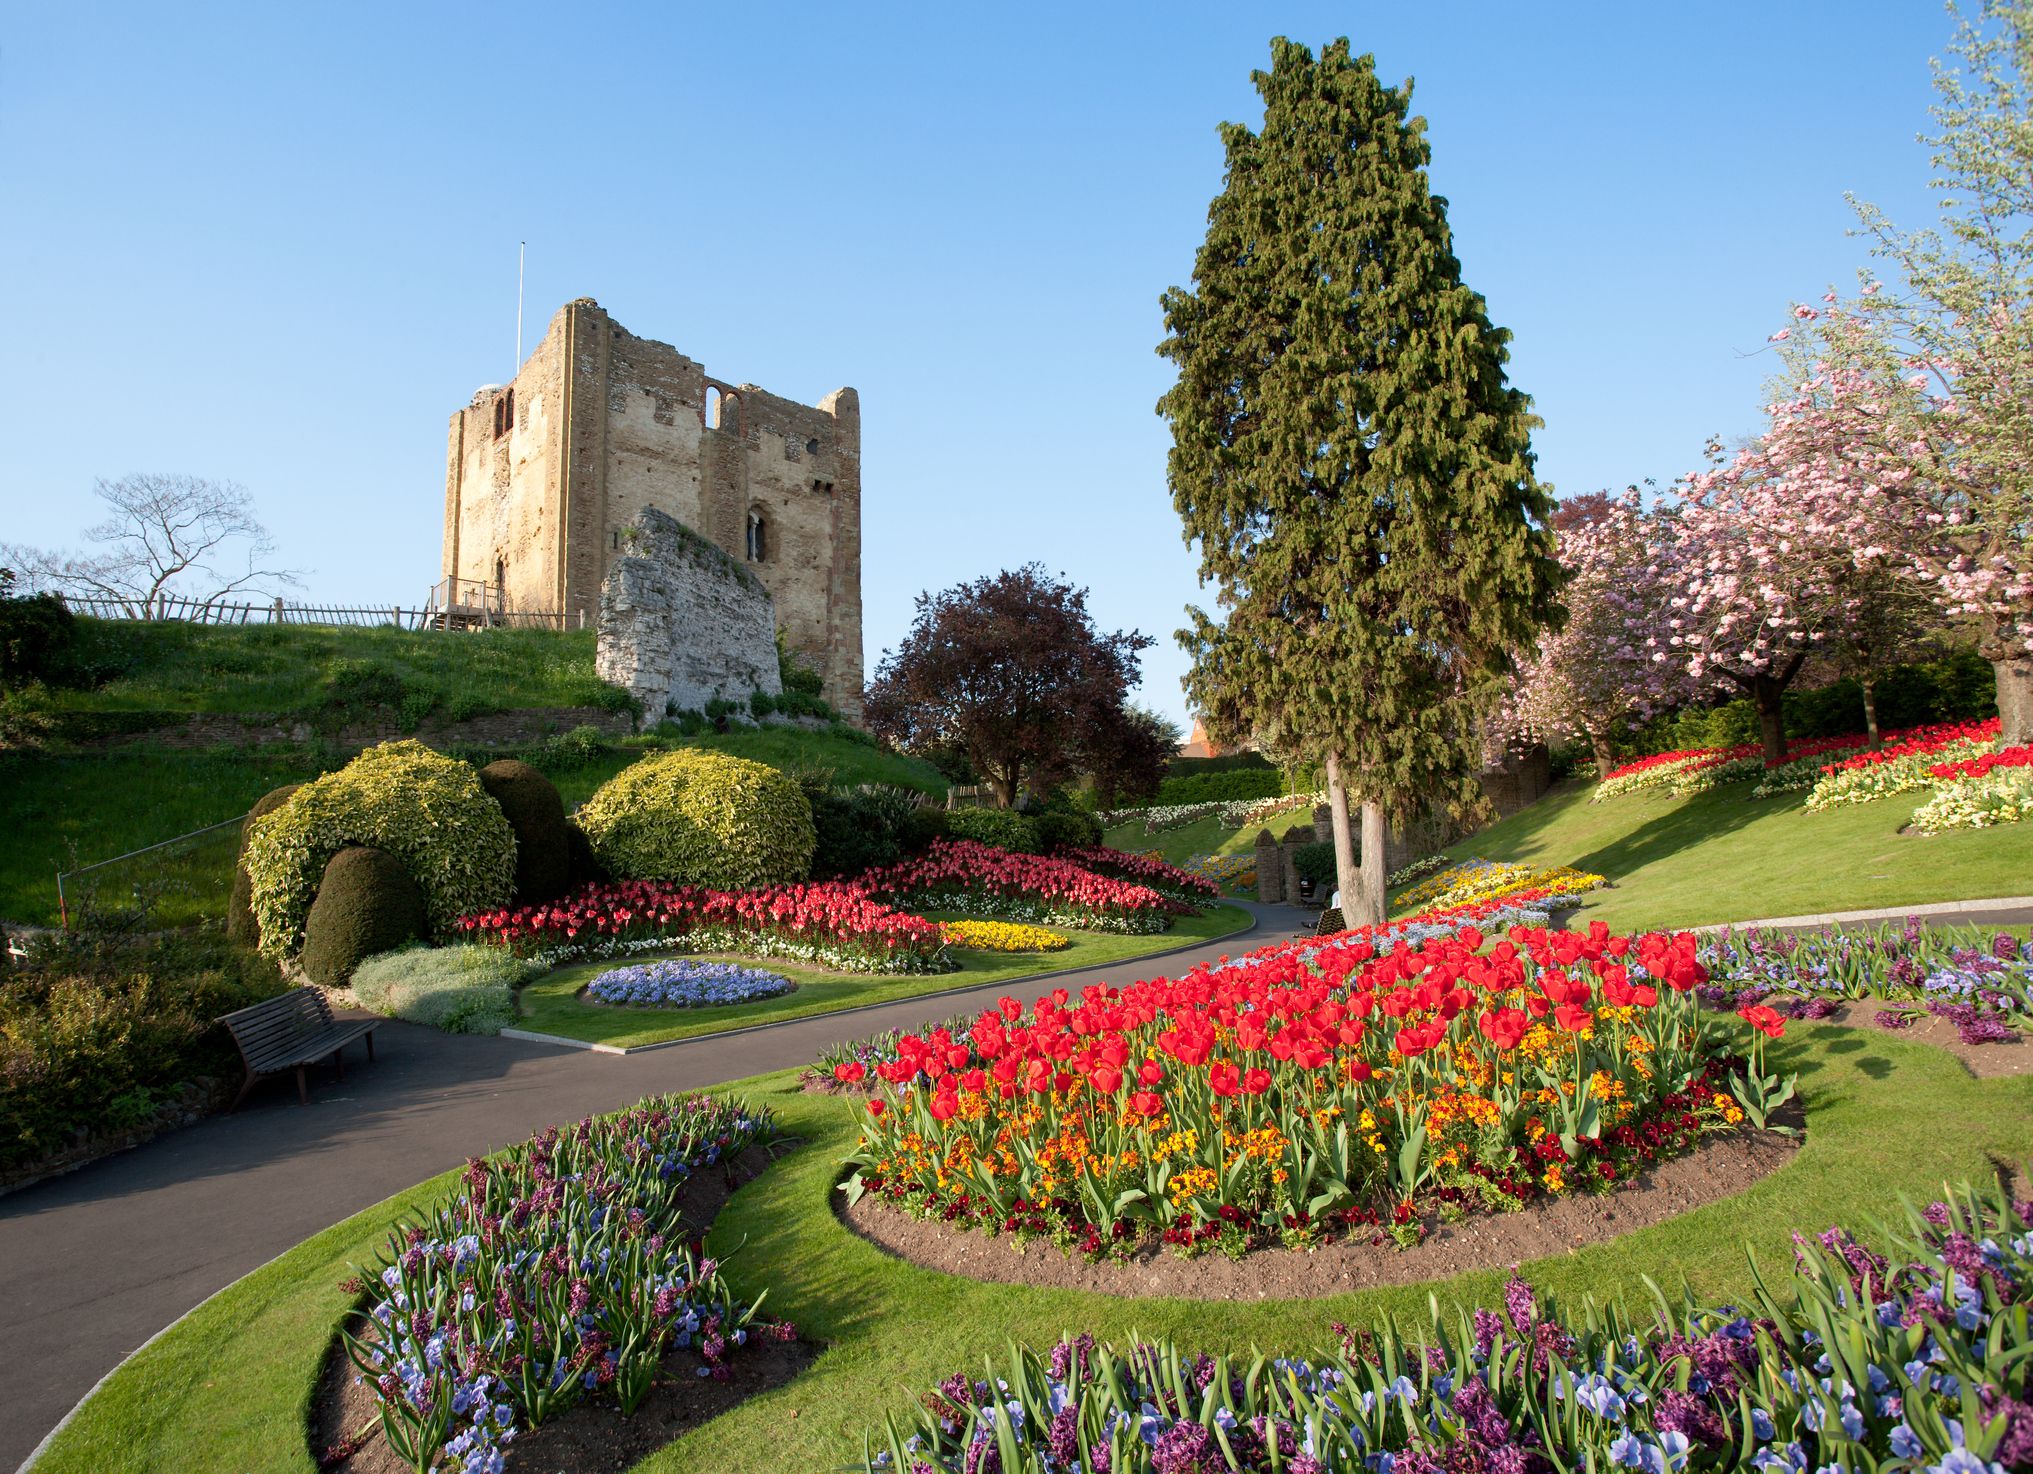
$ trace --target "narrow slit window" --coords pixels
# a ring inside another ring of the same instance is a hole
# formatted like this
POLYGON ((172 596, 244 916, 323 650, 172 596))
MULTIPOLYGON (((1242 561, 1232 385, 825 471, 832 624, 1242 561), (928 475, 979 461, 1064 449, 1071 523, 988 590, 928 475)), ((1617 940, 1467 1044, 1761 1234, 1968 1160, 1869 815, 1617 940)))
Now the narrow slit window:
POLYGON ((759 563, 766 560, 768 531, 765 516, 758 510, 750 510, 747 521, 746 554, 748 561, 759 563))

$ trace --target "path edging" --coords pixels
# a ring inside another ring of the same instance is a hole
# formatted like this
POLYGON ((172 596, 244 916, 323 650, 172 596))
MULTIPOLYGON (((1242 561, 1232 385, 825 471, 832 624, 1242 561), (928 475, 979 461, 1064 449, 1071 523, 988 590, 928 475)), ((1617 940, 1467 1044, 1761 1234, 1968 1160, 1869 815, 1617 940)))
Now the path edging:
POLYGON ((1813 926, 1872 921, 1897 921, 1912 917, 1952 916, 1996 909, 2019 908, 2033 910, 2033 895, 1915 904, 1840 912, 1820 913, 1709 924, 1687 929, 1697 934, 1708 934, 1730 929, 1813 926))

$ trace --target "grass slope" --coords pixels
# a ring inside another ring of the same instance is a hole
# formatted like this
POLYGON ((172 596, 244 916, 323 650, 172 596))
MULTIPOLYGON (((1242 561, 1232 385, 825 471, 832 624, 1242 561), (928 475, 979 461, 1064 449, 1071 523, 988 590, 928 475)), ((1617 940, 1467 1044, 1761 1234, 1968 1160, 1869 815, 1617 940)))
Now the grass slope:
MULTIPOLYGON (((791 1319, 827 1350, 801 1379, 726 1414, 636 1466, 653 1474, 705 1469, 754 1473, 856 1467, 864 1430, 939 1378, 1001 1354, 1006 1336, 1047 1344, 1065 1331, 1170 1336, 1207 1350, 1303 1352, 1329 1345, 1328 1321, 1422 1320, 1430 1293, 1442 1306, 1496 1303, 1502 1272, 1306 1300, 1247 1303, 1123 1298, 975 1282, 898 1262, 848 1232, 830 1212, 839 1155, 851 1146, 857 1106, 844 1099, 801 1094, 788 1070, 723 1087, 768 1104, 804 1146, 733 1197, 710 1237, 738 1291, 768 1290, 768 1312, 791 1319)), ((1745 1295, 1751 1282, 1746 1249, 1770 1266, 1785 1263, 1792 1231, 1865 1225, 1904 1194, 1926 1200, 1945 1179, 1986 1178, 2033 1152, 2033 1078, 1974 1081, 1944 1050, 1879 1032, 1796 1024, 1773 1054, 1778 1069, 1800 1069, 1810 1137, 1792 1163, 1738 1195, 1612 1242, 1525 1265, 1527 1277, 1560 1299, 1645 1296, 1642 1275, 1714 1300, 1745 1295)), ((316 1236, 208 1301, 109 1378, 53 1443, 37 1474, 92 1474, 104 1468, 182 1474, 252 1469, 310 1474, 303 1429, 307 1389, 349 1296, 337 1286, 353 1267, 368 1263, 392 1222, 456 1181, 451 1172, 316 1236)))
POLYGON ((1311 811, 1301 809, 1278 815, 1263 823, 1236 830, 1223 826, 1213 815, 1154 835, 1147 834, 1138 820, 1108 830, 1103 840, 1109 846, 1129 852, 1159 851, 1165 860, 1178 866, 1200 856, 1252 853, 1258 831, 1267 828, 1280 840, 1291 830, 1311 826, 1311 811))
POLYGON ((1450 856, 1569 865, 1606 875, 1617 888, 1592 895, 1581 920, 1601 918, 1619 930, 1690 926, 1758 918, 2023 894, 2033 889, 2033 823, 1926 836, 1899 833, 1926 794, 1909 794, 1815 814, 1804 809, 1804 792, 1753 801, 1744 783, 1687 799, 1641 793, 1590 804, 1588 783, 1561 784, 1539 802, 1450 848, 1450 856))
MULTIPOLYGON (((629 1047, 781 1021, 935 993, 1119 962, 1214 940, 1247 929, 1252 917, 1240 907, 1214 904, 1201 916, 1179 918, 1168 932, 1139 937, 1062 928, 1072 941, 1068 949, 1047 953, 1004 954, 956 949, 960 971, 936 974, 874 975, 831 971, 768 958, 730 957, 723 959, 789 977, 799 985, 795 992, 755 1003, 696 1009, 665 1010, 606 1006, 582 1002, 576 994, 599 972, 644 958, 578 964, 555 971, 522 989, 519 1027, 569 1038, 629 1047)), ((934 919, 949 919, 958 913, 932 912, 934 919)))
POLYGON ((45 696, 51 709, 69 711, 252 714, 308 714, 324 709, 338 688, 369 664, 399 680, 405 688, 435 696, 442 708, 479 710, 596 705, 612 700, 613 691, 593 673, 595 634, 592 630, 495 629, 453 633, 306 625, 204 626, 177 622, 82 620, 77 661, 81 669, 104 680, 91 689, 53 689, 45 696))

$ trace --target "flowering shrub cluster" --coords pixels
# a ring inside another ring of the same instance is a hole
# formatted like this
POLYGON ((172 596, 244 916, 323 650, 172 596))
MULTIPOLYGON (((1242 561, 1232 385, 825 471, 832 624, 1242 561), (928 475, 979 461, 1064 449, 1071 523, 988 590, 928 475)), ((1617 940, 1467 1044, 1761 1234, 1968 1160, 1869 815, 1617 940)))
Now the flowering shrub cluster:
POLYGON ((694 1348, 704 1361, 699 1374, 726 1377, 729 1353, 755 1335, 789 1340, 794 1329, 757 1320, 760 1300, 745 1306, 734 1300, 714 1261, 696 1258, 679 1212, 685 1180, 775 1135, 768 1113, 702 1095, 650 1098, 619 1114, 549 1131, 492 1159, 469 1161, 458 1195, 392 1236, 368 1301, 368 1329, 345 1346, 361 1378, 374 1389, 388 1446, 421 1474, 444 1469, 500 1474, 503 1446, 519 1427, 535 1426, 591 1396, 610 1396, 629 1414, 648 1392, 669 1349, 694 1348))
POLYGON ((1132 822, 1141 822, 1146 835, 1182 827, 1208 817, 1216 817, 1223 828, 1237 829, 1260 824, 1273 817, 1299 809, 1311 809, 1327 800, 1325 793, 1305 793, 1255 799, 1238 799, 1118 809, 1099 812, 1097 816, 1105 827, 1112 828, 1132 822))
POLYGON ((1099 874, 1132 880, 1175 900, 1191 903, 1220 899, 1220 886, 1205 876, 1170 864, 1161 855, 1130 853, 1104 847, 1065 850, 1062 857, 1099 874))
POLYGON ((665 1007, 710 1007, 750 1002, 791 992, 795 986, 788 978, 732 964, 691 959, 668 959, 601 972, 585 987, 587 998, 605 1004, 665 1007))
POLYGON ((791 958, 841 970, 883 973, 951 971, 937 924, 884 905, 853 883, 816 883, 731 892, 654 882, 622 882, 589 886, 552 903, 473 913, 458 920, 456 934, 503 944, 545 968, 576 958, 627 955, 668 948, 676 941, 701 951, 734 951, 791 958))
POLYGON ((1781 1029, 1776 1017, 1748 1016, 1749 1038, 1704 1016, 1691 991, 1706 979, 1692 935, 1616 937, 1599 924, 1584 935, 1519 925, 1492 947, 1476 925, 1442 917, 1419 939, 1363 931, 1270 949, 1180 978, 1048 994, 1027 1013, 1013 998, 982 1014, 964 1034, 946 1027, 897 1039, 891 1059, 841 1062, 835 1078, 849 1086, 876 1078, 847 1187, 953 1223, 1049 1237, 1094 1256, 1159 1237, 1188 1252, 1212 1246, 1234 1254, 1275 1239, 1299 1245, 1360 1225, 1416 1238, 1422 1197, 1438 1211, 1514 1207, 1538 1195, 1607 1185, 1693 1144, 1699 1133, 1756 1118, 1791 1094, 1791 1083, 1762 1077, 1762 1040, 1781 1029), (1732 1039, 1748 1044, 1752 1067, 1736 1078, 1732 1039))
POLYGON ((997 916, 1007 919, 1130 934, 1147 934, 1167 930, 1175 913, 1190 908, 1167 900, 1149 886, 1102 875, 1064 858, 1013 853, 970 841, 936 840, 926 854, 870 871, 852 884, 867 895, 915 910, 952 909, 997 916))
POLYGON ((2033 1205, 1963 1188, 1866 1243, 1839 1228, 1799 1239, 1790 1275, 1761 1274, 1754 1304, 1707 1307, 1688 1294, 1634 1316, 1613 1305, 1564 1314, 1514 1274, 1499 1306, 1432 1320, 1423 1344, 1407 1343, 1390 1323, 1372 1331, 1333 1326, 1339 1345, 1313 1358, 1195 1356, 1163 1341, 1114 1348, 1081 1334, 1041 1355, 1015 1347, 978 1378, 954 1374, 872 1438, 867 1474, 1022 1474, 1082 1470, 1121 1474, 1197 1474, 1212 1470, 1402 1474, 1563 1468, 1680 1471, 1926 1470, 1928 1474, 2004 1474, 2033 1460, 2033 1205))
POLYGON ((1536 868, 1530 865, 1470 858, 1439 871, 1396 898, 1395 905, 1439 909, 1533 893, 1535 898, 1544 900, 1581 895, 1609 884, 1604 876, 1567 867, 1536 868))
POLYGON ((1809 933, 1731 928, 1702 941, 1699 956, 1711 977, 1700 993, 1711 1006, 1729 1010, 1791 995, 1789 1009, 1797 1017, 1824 1017, 1838 1001, 1874 1000, 1913 1006, 1879 1009, 1875 1022, 1893 1029, 1908 1027, 1924 1011, 1954 1022, 1964 1043, 2004 1042, 2033 1023, 2033 943, 1976 928, 1930 928, 1911 917, 1902 925, 1832 927, 1809 933))
POLYGON ((1394 888, 1406 885, 1446 868, 1449 862, 1444 853, 1435 853, 1409 863, 1387 876, 1387 886, 1394 888))
POLYGON ((1070 943, 1067 935, 1041 927, 1017 923, 963 919, 939 923, 941 932, 948 945, 970 949, 1007 953, 1064 950, 1070 943))
POLYGON ((1928 786, 1935 779, 1934 767, 1983 753, 1996 741, 2000 728, 1996 718, 1987 721, 1941 724, 1892 733, 1878 751, 1862 750, 1821 768, 1804 806, 1817 811, 1851 803, 1867 802, 1928 786))

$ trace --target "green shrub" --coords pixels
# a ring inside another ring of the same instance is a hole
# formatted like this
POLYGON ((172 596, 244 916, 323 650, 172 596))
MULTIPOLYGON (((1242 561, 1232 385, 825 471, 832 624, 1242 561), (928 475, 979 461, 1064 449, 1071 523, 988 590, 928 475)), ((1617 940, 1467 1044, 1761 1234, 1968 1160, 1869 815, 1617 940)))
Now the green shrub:
POLYGON ((952 838, 971 840, 1006 850, 1036 854, 1041 847, 1037 822, 1012 810, 964 807, 946 811, 946 831, 952 838))
POLYGON ((476 691, 460 691, 453 695, 445 704, 444 714, 447 721, 457 723, 492 714, 503 709, 497 701, 476 691))
POLYGON ((0 973, 0 1172, 26 1171, 78 1138, 132 1127, 147 1116, 165 1093, 191 1080, 238 1078, 237 1054, 216 1017, 281 992, 283 983, 275 967, 229 941, 214 926, 183 931, 123 932, 90 928, 50 934, 35 944, 26 962, 0 973))
POLYGON ((680 749, 645 756, 609 780, 578 810, 575 818, 588 837, 594 857, 615 876, 735 888, 803 879, 808 872, 816 839, 811 807, 795 779, 772 767, 708 749, 680 749))
POLYGON ((557 898, 569 884, 570 854, 564 807, 556 787, 538 768, 514 759, 497 759, 479 770, 480 783, 501 807, 516 840, 515 903, 533 904, 557 898))
POLYGON ((807 664, 802 656, 789 646, 784 630, 779 626, 775 637, 778 656, 781 689, 787 695, 798 695, 815 698, 821 694, 823 683, 820 673, 807 664))
POLYGON ((567 817, 567 889, 577 889, 585 885, 607 881, 612 878, 610 872, 599 861, 593 852, 587 835, 574 819, 567 817))
POLYGON ((908 817, 903 832, 903 842, 907 853, 916 854, 927 850, 935 840, 946 837, 950 832, 949 811, 930 805, 924 805, 915 809, 908 817))
POLYGON ((1334 882, 1337 874, 1334 844, 1329 841, 1312 843, 1297 847, 1293 857, 1294 869, 1300 878, 1318 884, 1334 882))
POLYGON ((242 824, 232 885, 228 901, 226 926, 228 938, 243 946, 259 946, 259 930, 251 908, 252 889, 246 866, 247 849, 257 820, 281 806, 302 784, 291 783, 272 790, 255 801, 242 824))
POLYGON ((438 948, 413 944, 366 959, 353 974, 351 986, 355 998, 370 1011, 454 1033, 494 1034, 513 1023, 517 1015, 513 991, 529 977, 532 968, 502 946, 459 944, 438 948))
POLYGON ((301 965, 311 980, 328 987, 344 986, 363 959, 426 936, 429 924, 422 891, 395 856, 375 847, 351 846, 341 850, 328 862, 305 922, 301 965))
POLYGON ((400 709, 410 689, 400 674, 371 660, 347 658, 332 661, 326 680, 323 704, 327 710, 340 715, 351 714, 373 708, 400 709))
POLYGON ((258 821, 248 844, 246 866, 251 882, 251 910, 258 924, 262 951, 275 959, 293 955, 301 946, 304 924, 327 861, 349 843, 389 850, 422 889, 432 930, 443 932, 467 912, 505 905, 513 896, 516 860, 514 834, 499 805, 485 792, 474 769, 409 740, 369 748, 342 769, 306 783, 279 808, 258 821))
POLYGON ((1278 796, 1285 791, 1284 776, 1273 767, 1245 767, 1166 778, 1161 782, 1155 803, 1160 806, 1173 806, 1197 803, 1248 800, 1278 796))
POLYGON ((1103 827, 1093 814, 1070 808, 1050 808, 1034 820, 1041 850, 1045 853, 1095 847, 1102 843, 1103 827))
POLYGON ((829 773, 804 774, 801 780, 813 813, 816 838, 810 873, 815 880, 854 876, 874 867, 895 863, 909 850, 913 817, 921 806, 921 796, 914 791, 889 785, 870 785, 848 790, 832 789, 829 773))
POLYGON ((1274 769, 1274 765, 1259 752, 1242 752, 1214 757, 1173 757, 1166 766, 1165 777, 1182 777, 1244 769, 1274 769))
POLYGON ((12 595, 13 573, 0 568, 0 688, 14 688, 32 682, 56 683, 68 673, 68 661, 76 640, 76 621, 67 606, 53 594, 41 594, 19 597, 12 595))

